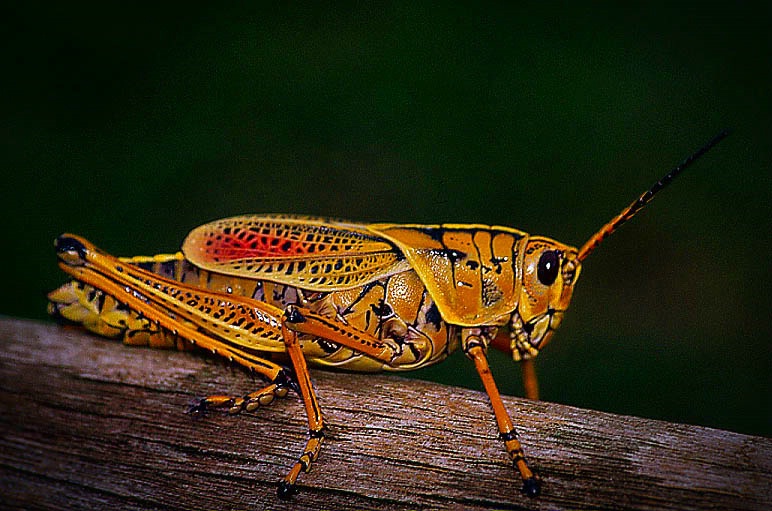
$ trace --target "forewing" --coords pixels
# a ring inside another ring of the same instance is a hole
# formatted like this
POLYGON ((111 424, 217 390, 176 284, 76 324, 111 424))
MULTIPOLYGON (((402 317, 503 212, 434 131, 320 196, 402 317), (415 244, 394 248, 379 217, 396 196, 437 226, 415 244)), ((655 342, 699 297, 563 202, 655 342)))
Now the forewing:
POLYGON ((384 238, 372 232, 364 225, 337 220, 309 217, 271 216, 240 216, 214 221, 194 229, 184 241, 182 249, 186 258, 199 267, 211 271, 240 277, 267 280, 314 291, 325 292, 352 288, 409 269, 409 265, 396 246, 384 238))

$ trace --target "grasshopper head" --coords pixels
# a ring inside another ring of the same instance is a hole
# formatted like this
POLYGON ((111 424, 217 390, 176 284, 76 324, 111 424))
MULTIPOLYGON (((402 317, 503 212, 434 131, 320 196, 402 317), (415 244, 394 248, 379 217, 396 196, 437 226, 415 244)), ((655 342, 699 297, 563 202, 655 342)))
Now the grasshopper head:
POLYGON ((558 328, 571 299, 574 285, 580 273, 581 265, 577 257, 577 249, 543 237, 531 237, 526 246, 523 261, 522 282, 517 309, 512 313, 510 324, 510 342, 509 347, 515 360, 534 358, 539 351, 550 339, 554 330, 558 328))
POLYGON ((539 351, 549 340, 553 332, 560 324, 571 299, 574 285, 579 275, 582 262, 605 239, 644 208, 654 196, 671 183, 676 176, 728 135, 728 131, 722 131, 701 148, 687 158, 653 185, 597 231, 578 250, 547 238, 531 237, 526 245, 523 263, 522 284, 517 308, 510 316, 510 342, 508 347, 498 336, 494 341, 493 346, 506 351, 510 349, 515 360, 535 358, 539 351))

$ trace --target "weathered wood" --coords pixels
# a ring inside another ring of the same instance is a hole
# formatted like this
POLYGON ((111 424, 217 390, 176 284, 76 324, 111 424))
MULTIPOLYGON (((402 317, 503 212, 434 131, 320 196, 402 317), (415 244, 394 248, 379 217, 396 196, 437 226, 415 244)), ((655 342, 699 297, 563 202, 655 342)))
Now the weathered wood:
POLYGON ((299 400, 293 395, 253 414, 231 417, 217 412, 196 421, 182 412, 196 396, 225 392, 246 393, 259 385, 242 372, 194 354, 130 348, 71 329, 29 321, 0 319, 0 501, 4 509, 412 509, 418 508, 511 509, 765 509, 772 500, 772 440, 724 431, 609 414, 548 403, 504 398, 518 425, 522 441, 544 480, 543 496, 533 500, 519 494, 519 484, 498 439, 486 396, 479 392, 390 376, 314 372, 315 383, 330 426, 330 436, 313 471, 300 477, 301 491, 290 504, 276 499, 276 484, 301 451, 307 428, 299 400))

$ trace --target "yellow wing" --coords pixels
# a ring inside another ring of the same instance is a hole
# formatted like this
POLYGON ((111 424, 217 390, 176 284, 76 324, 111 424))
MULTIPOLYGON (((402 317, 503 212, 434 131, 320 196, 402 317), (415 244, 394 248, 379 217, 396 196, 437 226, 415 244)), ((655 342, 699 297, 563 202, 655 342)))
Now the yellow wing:
POLYGON ((214 221, 194 229, 183 242, 182 250, 186 258, 197 266, 210 271, 246 278, 266 280, 314 291, 326 292, 353 288, 384 277, 410 269, 410 265, 396 246, 384 238, 369 230, 366 226, 341 220, 312 217, 262 215, 258 216, 240 216, 214 221))

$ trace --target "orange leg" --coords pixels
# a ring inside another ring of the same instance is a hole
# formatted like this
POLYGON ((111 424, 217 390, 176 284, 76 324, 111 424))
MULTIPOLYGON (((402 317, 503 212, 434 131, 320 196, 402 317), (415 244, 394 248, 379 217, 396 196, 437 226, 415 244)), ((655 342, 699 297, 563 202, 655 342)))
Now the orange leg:
POLYGON ((504 405, 490 370, 485 353, 482 340, 478 337, 470 336, 465 339, 465 352, 474 363, 491 403, 497 423, 500 437, 504 441, 506 450, 512 461, 515 468, 519 473, 523 481, 523 493, 531 497, 539 496, 540 488, 540 482, 537 474, 529 468, 522 446, 519 441, 512 421, 504 405))
MULTIPOLYGON (((196 330, 159 309, 148 306, 146 295, 139 299, 133 292, 127 293, 122 287, 100 273, 86 266, 74 267, 62 264, 62 269, 78 280, 103 290, 109 294, 121 297, 131 309, 142 311, 149 320, 158 322, 162 327, 173 331, 178 335, 197 345, 249 368, 263 375, 273 383, 243 398, 235 398, 228 396, 213 396, 205 398, 191 408, 188 413, 203 413, 209 407, 229 407, 229 412, 237 413, 244 409, 251 411, 268 402, 270 396, 286 395, 286 390, 292 385, 289 377, 281 366, 252 355, 248 358, 231 346, 196 330)), ((297 340, 297 334, 282 328, 288 351, 298 379, 298 386, 309 417, 309 439, 304 452, 280 485, 278 492, 280 497, 286 498, 295 493, 294 484, 301 470, 306 471, 310 470, 311 462, 317 460, 324 436, 323 432, 324 426, 316 398, 311 385, 306 364, 297 340)))
POLYGON ((399 355, 396 345, 377 338, 368 333, 344 323, 303 310, 295 305, 289 305, 285 311, 283 318, 285 326, 292 331, 315 337, 319 337, 347 347, 374 359, 390 364, 393 359, 399 355))
POLYGON ((301 471, 306 472, 310 471, 311 466, 318 458, 325 435, 325 425, 315 392, 311 383, 307 365, 298 340, 298 333, 287 328, 287 324, 292 318, 294 308, 289 307, 282 318, 282 332, 297 380, 298 385, 304 404, 309 426, 309 437, 304 450, 290 471, 281 483, 278 489, 278 496, 283 499, 287 499, 296 493, 296 481, 301 471))
POLYGON ((279 487, 279 497, 287 498, 296 493, 295 483, 301 471, 308 472, 312 464, 318 457, 324 437, 325 425, 315 392, 311 383, 306 362, 298 341, 298 333, 322 338, 349 347, 367 355, 387 363, 392 360, 396 352, 391 346, 367 333, 342 323, 302 310, 298 306, 289 305, 282 316, 282 333, 297 379, 297 383, 305 406, 309 427, 309 438, 303 453, 279 487))
POLYGON ((227 408, 228 413, 234 415, 243 411, 252 412, 273 402, 276 397, 284 397, 288 395, 291 384, 287 383, 272 383, 256 391, 243 396, 213 395, 202 399, 189 409, 189 413, 201 413, 213 408, 227 408))
MULTIPOLYGON (((293 347, 293 343, 288 341, 292 333, 300 333, 323 338, 335 343, 349 347, 383 362, 389 363, 399 354, 392 345, 367 333, 345 324, 302 310, 296 306, 291 305, 286 308, 282 321, 283 331, 298 379, 298 383, 306 405, 311 433, 306 451, 285 480, 280 491, 290 495, 294 490, 295 477, 302 470, 308 470, 309 463, 314 460, 323 435, 320 428, 323 424, 317 401, 307 377, 307 369, 299 347, 293 347), (296 358, 292 356, 293 351, 297 353, 296 358), (319 436, 318 444, 314 441, 319 436)), ((523 492, 529 496, 538 496, 540 489, 539 478, 529 467, 511 419, 504 406, 488 365, 483 346, 485 345, 480 337, 475 335, 467 335, 465 344, 467 355, 473 360, 491 401, 500 434, 514 466, 520 474, 523 481, 523 492)))
POLYGON ((522 379, 524 387, 525 395, 528 399, 539 400, 539 391, 538 380, 536 372, 534 359, 523 359, 521 363, 522 379))

